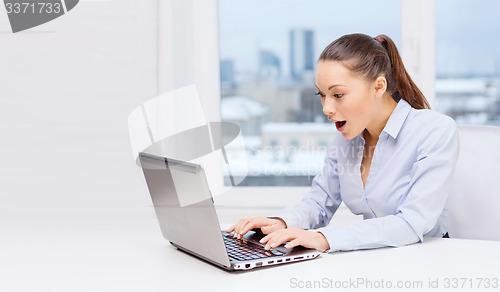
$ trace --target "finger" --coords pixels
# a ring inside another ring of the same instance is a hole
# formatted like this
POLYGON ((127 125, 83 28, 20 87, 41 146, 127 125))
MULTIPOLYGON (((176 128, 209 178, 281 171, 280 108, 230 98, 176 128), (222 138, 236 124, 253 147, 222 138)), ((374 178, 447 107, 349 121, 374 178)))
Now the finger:
POLYGON ((240 234, 243 235, 245 234, 252 229, 256 228, 261 226, 261 224, 259 224, 253 220, 249 222, 241 229, 241 230, 240 234))
POLYGON ((270 220, 262 217, 257 217, 250 219, 242 228, 240 232, 241 235, 243 235, 247 233, 249 231, 254 229, 258 229, 270 223, 273 223, 270 220))
POLYGON ((235 228, 234 230, 235 234, 233 235, 237 236, 240 233, 241 229, 246 223, 247 219, 240 219, 238 223, 237 223, 235 228))
POLYGON ((253 218, 245 221, 245 223, 241 225, 237 238, 241 239, 242 237, 243 239, 243 235, 247 234, 247 232, 256 227, 261 225, 258 225, 254 222, 258 219, 255 218, 253 218))
POLYGON ((299 238, 297 238, 284 245, 285 248, 289 249, 299 245, 301 245, 301 239, 299 238))
POLYGON ((286 233, 289 231, 285 229, 278 229, 278 230, 271 232, 273 233, 268 234, 262 238, 259 242, 262 243, 266 243, 270 241, 272 242, 276 241, 276 237, 277 239, 282 233, 286 233))
POLYGON ((277 232, 272 233, 276 235, 269 239, 266 245, 266 249, 267 247, 271 248, 275 248, 287 241, 290 241, 295 239, 300 235, 294 230, 283 230, 283 232, 279 232, 278 234, 275 233, 277 232))
POLYGON ((237 237, 239 239, 243 238, 243 237, 249 230, 253 228, 254 224, 255 218, 251 218, 253 219, 248 219, 244 221, 244 222, 240 227, 237 237))
POLYGON ((275 248, 279 246, 287 240, 283 240, 283 237, 279 236, 281 237, 273 238, 269 239, 265 247, 266 250, 268 250, 272 248, 275 248))
POLYGON ((264 226, 261 228, 261 232, 265 234, 269 234, 277 230, 277 228, 273 228, 273 226, 271 225, 269 226, 264 226))
POLYGON ((269 234, 280 229, 282 229, 279 224, 279 223, 271 219, 266 223, 268 223, 267 225, 262 227, 261 230, 264 234, 269 234))
POLYGON ((235 228, 236 225, 237 224, 233 225, 226 230, 226 233, 231 233, 235 228))
POLYGON ((259 242, 263 244, 267 242, 268 242, 271 237, 270 233, 269 235, 267 235, 262 238, 261 238, 259 242))
POLYGON ((266 244, 264 248, 267 250, 274 248, 280 245, 281 244, 280 241, 281 236, 275 232, 267 236, 267 238, 261 243, 265 243, 266 244))
POLYGON ((287 240, 282 240, 276 239, 278 240, 269 240, 265 247, 266 251, 267 250, 278 247, 279 246, 287 240))

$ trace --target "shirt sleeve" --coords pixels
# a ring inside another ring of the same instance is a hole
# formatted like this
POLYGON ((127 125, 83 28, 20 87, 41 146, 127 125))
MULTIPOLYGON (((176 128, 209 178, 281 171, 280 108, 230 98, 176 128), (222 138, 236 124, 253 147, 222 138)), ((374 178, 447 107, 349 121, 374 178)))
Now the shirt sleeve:
POLYGON ((323 171, 314 177, 310 191, 304 197, 301 202, 294 206, 287 207, 274 217, 278 217, 284 220, 288 227, 295 227, 303 229, 314 229, 326 226, 328 224, 341 203, 339 179, 337 169, 337 144, 334 138, 327 148, 327 152, 324 161, 323 171))
POLYGON ((450 117, 445 117, 423 130, 426 134, 418 144, 416 159, 412 167, 409 193, 402 197, 396 214, 378 218, 368 219, 347 226, 330 228, 326 228, 320 231, 329 242, 330 248, 327 252, 375 248, 387 246, 400 246, 423 241, 423 236, 433 229, 445 207, 446 201, 451 190, 451 184, 454 171, 459 152, 459 142, 458 131, 455 123, 450 117))

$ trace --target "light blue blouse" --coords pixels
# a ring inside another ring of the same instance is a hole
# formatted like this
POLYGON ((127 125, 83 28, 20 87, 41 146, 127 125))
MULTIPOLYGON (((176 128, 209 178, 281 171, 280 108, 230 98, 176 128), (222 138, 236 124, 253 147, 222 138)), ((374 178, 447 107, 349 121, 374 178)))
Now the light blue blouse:
POLYGON ((316 229, 328 225, 342 201, 356 215, 362 214, 364 219, 348 226, 319 229, 328 240, 330 247, 329 251, 367 249, 388 246, 400 246, 423 241, 423 236, 442 237, 448 230, 448 219, 445 205, 449 194, 456 161, 459 153, 459 138, 455 122, 449 117, 431 110, 418 110, 411 107, 405 100, 401 99, 391 115, 377 142, 365 187, 362 182, 360 169, 365 141, 360 135, 348 141, 339 133, 328 146, 323 171, 314 178, 311 189, 299 204, 286 208, 276 216, 284 219, 288 227, 298 227, 304 229, 316 229))

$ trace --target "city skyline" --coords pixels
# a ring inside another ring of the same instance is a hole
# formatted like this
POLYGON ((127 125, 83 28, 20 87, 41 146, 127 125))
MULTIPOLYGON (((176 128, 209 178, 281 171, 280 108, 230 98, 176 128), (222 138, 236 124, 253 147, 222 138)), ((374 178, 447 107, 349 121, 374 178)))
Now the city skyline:
MULTIPOLYGON (((281 60, 281 71, 289 76, 291 54, 289 46, 289 32, 294 29, 313 30, 315 37, 313 45, 315 62, 324 47, 343 34, 361 32, 371 35, 388 34, 400 49, 400 0, 384 0, 376 4, 369 1, 358 1, 351 3, 319 0, 307 1, 290 0, 285 2, 281 1, 255 1, 248 3, 241 1, 220 0, 220 43, 221 59, 233 59, 235 70, 239 74, 255 74, 258 70, 258 51, 265 50, 271 52, 281 60), (335 7, 335 11, 346 12, 333 14, 338 21, 328 21, 329 7, 335 7)), ((496 51, 496 44, 500 42, 494 38, 486 37, 500 34, 500 25, 494 25, 498 21, 494 11, 500 11, 500 2, 455 0, 436 0, 436 76, 441 77, 454 77, 492 75, 500 75, 500 53, 496 51)))

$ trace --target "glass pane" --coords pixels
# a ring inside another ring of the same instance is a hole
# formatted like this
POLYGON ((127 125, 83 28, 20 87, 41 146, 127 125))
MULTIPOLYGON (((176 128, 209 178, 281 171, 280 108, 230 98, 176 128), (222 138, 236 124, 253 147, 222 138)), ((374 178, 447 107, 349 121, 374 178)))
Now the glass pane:
POLYGON ((435 2, 436 8, 436 94, 435 109, 453 117, 458 123, 467 124, 487 124, 500 125, 500 52, 497 47, 500 43, 497 37, 500 33, 500 19, 498 15, 500 8, 500 2, 484 0, 438 0, 435 2))
POLYGON ((314 75, 317 59, 324 48, 334 40, 345 34, 361 32, 369 35, 388 34, 399 47, 401 30, 399 0, 373 1, 338 1, 327 0, 299 1, 283 0, 265 1, 219 0, 222 99, 221 104, 221 120, 239 123, 246 146, 246 155, 240 155, 238 159, 247 159, 248 174, 239 186, 309 186, 314 176, 322 170, 325 148, 336 130, 334 124, 329 122, 323 113, 320 101, 316 94, 314 75))

